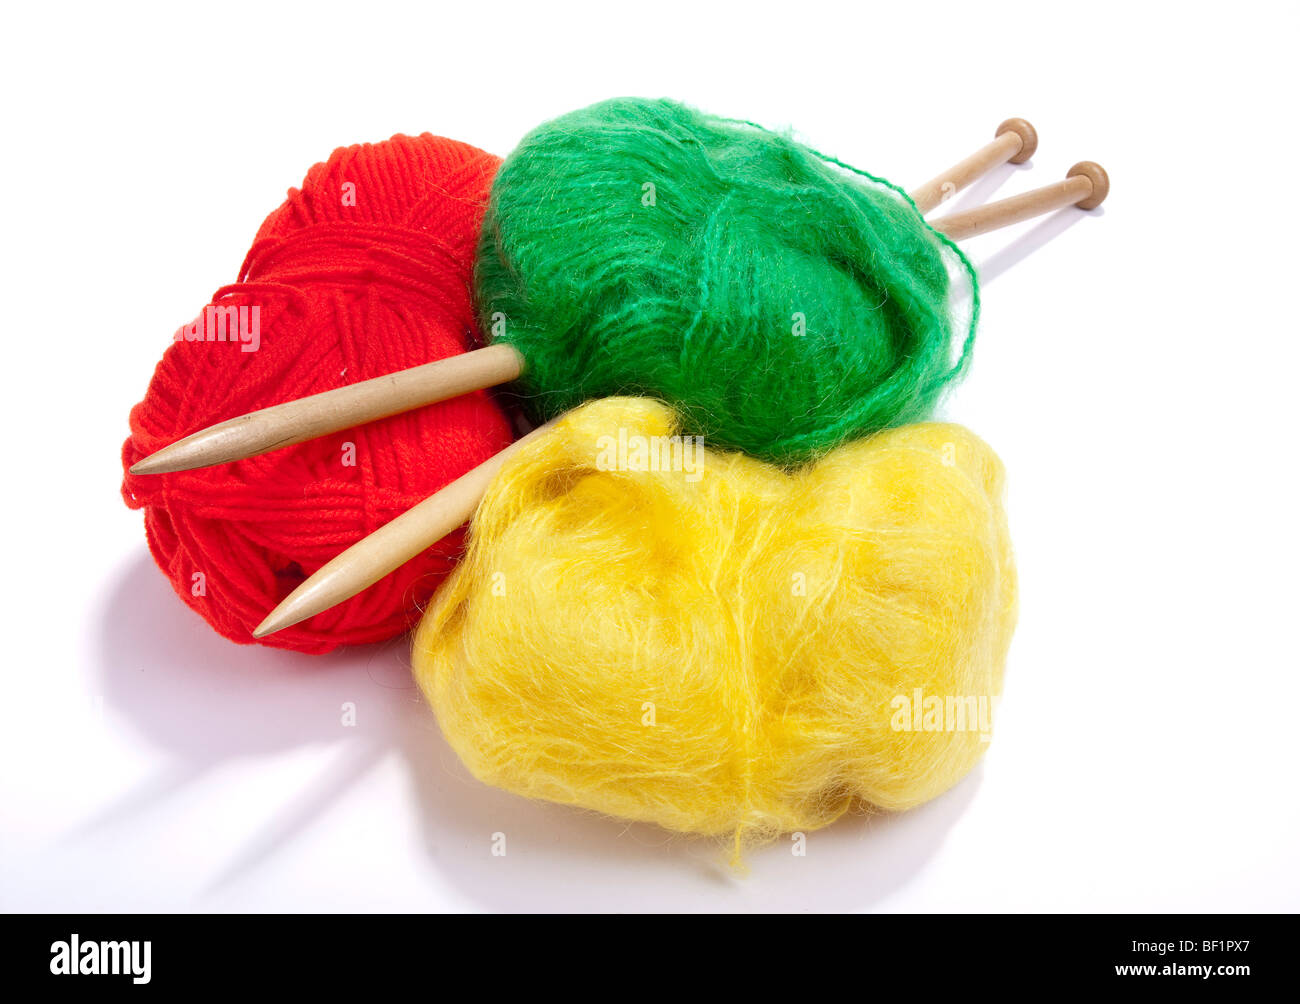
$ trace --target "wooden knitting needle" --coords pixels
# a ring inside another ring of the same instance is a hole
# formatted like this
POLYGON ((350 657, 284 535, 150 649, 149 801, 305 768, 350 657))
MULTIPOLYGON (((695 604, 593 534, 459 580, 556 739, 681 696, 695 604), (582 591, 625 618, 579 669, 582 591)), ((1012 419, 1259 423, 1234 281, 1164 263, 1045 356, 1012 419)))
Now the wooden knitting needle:
MULTIPOLYGON (((517 379, 525 367, 525 359, 509 345, 499 344, 249 413, 198 431, 135 463, 130 470, 137 475, 173 473, 244 459, 457 396, 517 379)), ((923 213, 1005 161, 1018 163, 1028 158, 1037 147, 1037 133, 1024 119, 1013 118, 1001 123, 992 142, 913 192, 911 196, 923 213)))
POLYGON ((910 196, 920 212, 925 214, 993 169, 1007 162, 1019 164, 1028 160, 1037 149, 1038 141, 1036 130, 1029 122, 1021 118, 1010 118, 998 126, 993 140, 979 150, 911 192, 910 196))
MULTIPOLYGON (((468 520, 506 457, 526 441, 542 433, 551 423, 547 423, 332 559, 277 606, 252 634, 258 639, 309 618, 364 590, 468 520)), ((1100 204, 1109 192, 1106 172, 1096 163, 1084 161, 1071 168, 1065 181, 939 221, 952 238, 969 237, 1071 205, 1090 210, 1100 204)))
POLYGON ((506 460, 522 445, 547 431, 553 423, 548 423, 531 432, 338 555, 307 579, 273 610, 252 633, 256 639, 294 625, 338 604, 362 591, 468 521, 491 482, 506 460))
POLYGON ((1069 206, 1089 210, 1098 207, 1108 194, 1109 183, 1107 174, 1101 166, 1091 161, 1083 161, 1073 166, 1063 181, 970 210, 946 216, 931 224, 938 230, 954 240, 963 240, 1069 206))
POLYGON ((195 432, 132 465, 132 474, 162 474, 209 466, 254 456, 484 388, 512 381, 522 373, 524 358, 508 345, 498 344, 249 413, 195 432))

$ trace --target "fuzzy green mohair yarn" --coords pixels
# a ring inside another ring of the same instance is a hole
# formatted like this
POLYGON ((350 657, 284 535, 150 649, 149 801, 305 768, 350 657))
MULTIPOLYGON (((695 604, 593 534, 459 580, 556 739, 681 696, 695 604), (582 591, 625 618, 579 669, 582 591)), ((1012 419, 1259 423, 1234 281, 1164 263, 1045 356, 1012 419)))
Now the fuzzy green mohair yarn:
POLYGON ((679 409, 685 432, 778 463, 795 464, 882 428, 925 418, 967 364, 980 308, 974 270, 954 244, 928 226, 901 189, 752 123, 717 118, 672 101, 623 98, 599 103, 544 124, 527 136, 504 163, 494 183, 475 272, 484 329, 522 352, 527 364, 518 387, 537 419, 547 419, 592 398, 619 395, 657 396, 679 409), (968 276, 972 293, 968 319, 955 317, 951 271, 968 276))

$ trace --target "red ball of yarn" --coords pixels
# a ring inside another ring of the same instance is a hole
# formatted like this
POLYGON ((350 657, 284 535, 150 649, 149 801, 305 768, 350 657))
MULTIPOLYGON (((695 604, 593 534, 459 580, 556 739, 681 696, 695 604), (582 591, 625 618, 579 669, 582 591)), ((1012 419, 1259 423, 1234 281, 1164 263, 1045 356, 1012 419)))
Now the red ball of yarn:
MULTIPOLYGON (((480 345, 470 291, 474 252, 497 158, 474 147, 426 134, 343 148, 310 170, 304 181, 264 222, 234 284, 222 287, 193 324, 183 327, 157 367, 145 397, 131 412, 124 467, 201 428, 248 412, 460 353, 480 345), (218 315, 211 307, 250 309, 218 315)), ((144 509, 149 549, 181 597, 221 634, 239 643, 252 642, 251 631, 292 589, 338 553, 505 447, 512 439, 509 419, 487 393, 478 392, 247 460, 183 473, 124 477, 123 495, 129 507, 144 509)), ((458 532, 359 595, 303 623, 263 639, 265 644, 311 653, 389 638, 404 631, 461 554, 458 532)))

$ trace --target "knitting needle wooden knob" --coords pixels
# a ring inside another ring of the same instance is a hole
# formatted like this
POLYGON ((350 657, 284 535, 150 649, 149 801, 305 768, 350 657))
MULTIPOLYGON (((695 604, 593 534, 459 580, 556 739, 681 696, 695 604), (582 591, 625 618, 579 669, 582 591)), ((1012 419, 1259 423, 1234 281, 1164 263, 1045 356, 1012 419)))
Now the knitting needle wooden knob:
POLYGON ((991 142, 943 173, 933 178, 909 194, 921 213, 925 214, 993 169, 1005 163, 1019 164, 1028 160, 1037 149, 1038 141, 1036 129, 1023 118, 1009 118, 999 125, 991 142))
POLYGON ((953 240, 963 240, 1070 206, 1088 210, 1096 208, 1104 201, 1110 189, 1106 171, 1095 162, 1083 161, 1073 166, 1063 181, 1016 196, 985 205, 972 210, 943 217, 932 225, 953 240))

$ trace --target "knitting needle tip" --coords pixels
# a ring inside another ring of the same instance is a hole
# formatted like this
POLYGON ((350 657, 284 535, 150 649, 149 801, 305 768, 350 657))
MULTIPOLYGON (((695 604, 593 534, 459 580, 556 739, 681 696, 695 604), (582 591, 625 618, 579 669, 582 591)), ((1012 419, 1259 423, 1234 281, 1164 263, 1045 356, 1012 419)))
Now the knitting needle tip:
MULTIPOLYGON (((249 455, 249 444, 256 430, 250 428, 249 416, 242 416, 194 433, 163 448, 133 464, 129 471, 134 475, 151 475, 181 472, 232 461, 249 455)), ((255 452, 260 452, 289 443, 267 443, 264 436, 260 437, 255 452)))
POLYGON ((465 523, 472 517, 490 482, 509 457, 526 443, 542 435, 553 423, 548 423, 523 437, 336 556, 303 582, 270 613, 252 633, 256 640, 304 621, 346 600, 372 585, 465 523))
MULTIPOLYGON (((382 570, 369 575, 364 574, 373 569, 373 563, 361 562, 351 565, 337 557, 303 582, 275 607, 253 631, 252 636, 256 640, 298 624, 334 606, 377 581, 383 574, 382 570), (353 578, 360 575, 359 583, 353 578)), ((418 549, 406 555, 408 559, 418 553, 418 549)))
POLYGON ((187 465, 181 460, 177 460, 172 451, 174 446, 182 445, 178 442, 134 463, 129 470, 132 475, 149 475, 171 473, 187 469, 187 465))
POLYGON ((285 610, 277 606, 252 632, 253 639, 259 639, 294 625, 304 618, 295 618, 291 612, 285 610))

